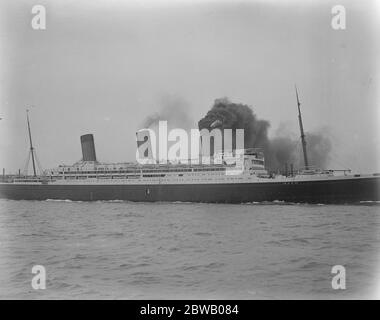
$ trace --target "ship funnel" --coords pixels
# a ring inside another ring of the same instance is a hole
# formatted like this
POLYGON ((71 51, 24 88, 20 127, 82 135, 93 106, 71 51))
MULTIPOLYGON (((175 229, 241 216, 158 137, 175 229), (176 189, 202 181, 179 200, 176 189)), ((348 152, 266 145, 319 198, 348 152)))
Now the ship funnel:
POLYGON ((97 161, 96 158, 95 147, 94 142, 94 138, 92 134, 85 134, 87 135, 82 135, 80 138, 81 142, 83 161, 97 161))

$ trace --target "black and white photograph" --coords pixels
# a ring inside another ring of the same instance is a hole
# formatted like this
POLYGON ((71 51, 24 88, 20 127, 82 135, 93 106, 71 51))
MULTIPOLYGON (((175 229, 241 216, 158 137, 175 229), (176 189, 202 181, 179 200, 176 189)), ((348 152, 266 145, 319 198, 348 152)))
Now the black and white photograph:
POLYGON ((141 302, 135 313, 141 319, 160 319, 211 315, 238 319, 242 300, 380 300, 380 1, 345 0, 1 0, 0 5, 0 213, 0 300, 124 300, 141 302), (182 307, 170 307, 168 301, 183 301, 182 307))

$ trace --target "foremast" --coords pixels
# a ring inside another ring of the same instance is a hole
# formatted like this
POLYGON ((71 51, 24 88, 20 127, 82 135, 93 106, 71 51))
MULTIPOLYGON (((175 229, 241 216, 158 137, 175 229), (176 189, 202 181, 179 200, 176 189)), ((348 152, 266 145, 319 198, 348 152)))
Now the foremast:
POLYGON ((33 172, 33 176, 36 177, 36 169, 35 162, 34 149, 32 141, 32 137, 31 133, 29 117, 29 111, 28 109, 26 110, 27 116, 27 120, 28 130, 30 146, 30 152, 32 160, 33 172))
POLYGON ((304 132, 302 119, 300 107, 301 103, 300 104, 297 88, 295 85, 296 96, 297 100, 298 112, 299 125, 300 129, 302 146, 304 162, 305 169, 308 170, 309 168, 308 158, 307 153, 306 145, 306 141, 304 132))

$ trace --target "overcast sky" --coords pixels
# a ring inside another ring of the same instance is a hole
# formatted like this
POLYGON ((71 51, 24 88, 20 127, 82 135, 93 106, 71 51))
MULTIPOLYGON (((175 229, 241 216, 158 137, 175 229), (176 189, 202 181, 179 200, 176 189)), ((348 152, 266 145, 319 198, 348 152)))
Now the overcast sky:
POLYGON ((0 118, 0 166, 11 172, 23 167, 27 158, 28 146, 25 109, 32 104, 31 115, 33 136, 38 156, 43 167, 48 168, 64 163, 71 164, 81 158, 79 135, 87 133, 94 133, 98 160, 110 162, 135 160, 135 131, 140 128, 146 117, 160 109, 169 95, 184 101, 188 118, 193 120, 196 129, 198 120, 205 115, 216 98, 228 97, 233 101, 250 104, 258 117, 270 121, 272 136, 281 124, 285 124, 298 136, 298 127, 294 87, 297 82, 303 109, 304 124, 306 131, 323 130, 330 135, 334 148, 331 158, 331 168, 348 167, 363 172, 380 171, 378 156, 380 152, 379 115, 380 54, 379 37, 374 31, 379 30, 380 12, 374 1, 337 1, 346 7, 347 30, 333 30, 331 25, 333 1, 136 1, 84 0, 24 1, 2 0, 0 7, 0 118), (47 12, 47 30, 34 31, 31 26, 31 7, 36 4, 45 5, 47 12))

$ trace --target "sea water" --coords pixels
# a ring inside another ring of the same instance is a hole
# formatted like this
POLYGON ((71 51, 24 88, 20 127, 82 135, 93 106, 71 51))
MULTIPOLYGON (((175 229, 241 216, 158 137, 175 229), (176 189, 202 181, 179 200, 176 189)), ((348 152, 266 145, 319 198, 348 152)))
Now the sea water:
POLYGON ((281 299, 285 298, 320 299, 374 298, 377 292, 380 269, 380 208, 378 204, 364 203, 360 205, 314 205, 277 203, 228 205, 222 204, 160 203, 46 201, 22 201, 0 200, 0 299, 164 299, 281 299), (31 269, 36 265, 42 265, 46 272, 46 289, 35 290, 31 283, 34 276, 31 269), (335 265, 343 266, 345 271, 345 290, 334 289, 332 283, 334 276, 332 269, 335 265))

